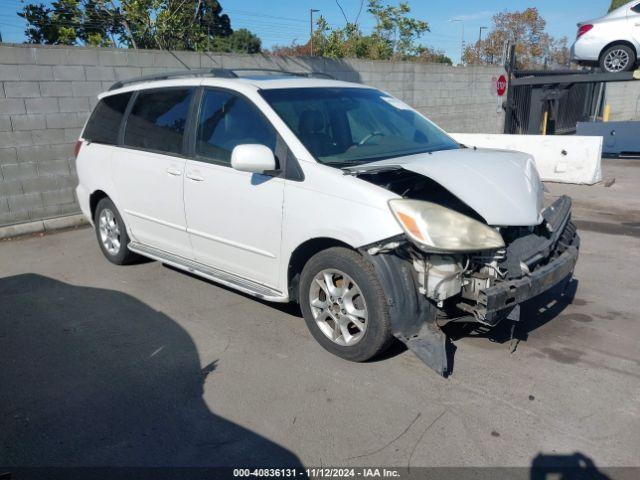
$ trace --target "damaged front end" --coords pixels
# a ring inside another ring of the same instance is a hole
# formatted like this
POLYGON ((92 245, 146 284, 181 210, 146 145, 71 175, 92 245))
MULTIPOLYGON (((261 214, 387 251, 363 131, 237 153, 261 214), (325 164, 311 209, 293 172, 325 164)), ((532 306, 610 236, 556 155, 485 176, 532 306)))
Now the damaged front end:
MULTIPOLYGON (((542 212, 542 223, 531 227, 495 227, 504 241, 500 248, 461 252, 430 251, 414 241, 409 234, 366 246, 361 249, 373 264, 387 293, 393 333, 402 341, 425 363, 440 374, 445 375, 449 372, 446 334, 439 328, 450 322, 474 322, 493 327, 503 319, 519 320, 519 304, 551 288, 572 274, 578 257, 579 239, 574 225, 571 221, 571 199, 562 196, 542 212)), ((459 208, 468 214, 469 208, 465 205, 459 208)))

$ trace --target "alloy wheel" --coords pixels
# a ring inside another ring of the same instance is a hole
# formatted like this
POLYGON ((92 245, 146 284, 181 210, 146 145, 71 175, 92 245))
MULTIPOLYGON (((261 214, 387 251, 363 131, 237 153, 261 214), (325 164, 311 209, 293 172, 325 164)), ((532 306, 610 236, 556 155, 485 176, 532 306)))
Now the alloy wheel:
POLYGON ((625 70, 628 65, 630 60, 628 52, 622 49, 615 49, 608 53, 604 60, 605 69, 610 72, 620 72, 625 70))
POLYGON ((363 337, 366 331, 368 314, 365 300, 360 288, 353 279, 343 272, 335 269, 326 269, 317 274, 310 286, 309 299, 312 313, 316 323, 325 336, 337 344, 343 346, 352 346, 359 342, 363 337))
POLYGON ((102 243, 106 251, 111 255, 117 255, 121 247, 120 230, 117 220, 113 212, 109 208, 104 208, 100 213, 98 223, 99 232, 102 243))

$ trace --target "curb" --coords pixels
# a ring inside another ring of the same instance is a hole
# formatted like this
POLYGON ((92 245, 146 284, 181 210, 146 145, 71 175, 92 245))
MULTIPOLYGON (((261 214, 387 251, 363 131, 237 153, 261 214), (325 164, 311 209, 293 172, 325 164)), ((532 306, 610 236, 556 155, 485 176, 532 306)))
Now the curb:
POLYGON ((42 232, 46 232, 61 229, 76 227, 88 224, 87 220, 83 214, 75 214, 66 216, 47 219, 7 226, 0 227, 0 240, 8 238, 42 232))

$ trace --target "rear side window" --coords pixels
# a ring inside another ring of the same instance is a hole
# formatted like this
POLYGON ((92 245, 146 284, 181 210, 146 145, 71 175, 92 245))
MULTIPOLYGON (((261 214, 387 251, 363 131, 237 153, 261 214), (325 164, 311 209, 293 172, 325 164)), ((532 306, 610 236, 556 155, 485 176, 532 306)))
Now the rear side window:
POLYGON ((640 13, 640 3, 638 4, 633 7, 632 8, 633 11, 637 13, 640 13))
POLYGON ((230 164, 231 152, 235 146, 243 144, 263 144, 275 152, 276 136, 275 129, 264 118, 259 110, 247 100, 230 92, 214 90, 205 90, 203 97, 197 133, 196 154, 201 157, 205 157, 219 163, 230 164))
POLYGON ((194 88, 172 88, 170 89, 143 91, 139 92, 126 123, 124 139, 124 145, 155 151, 170 153, 183 153, 183 138, 194 88))
POLYGON ((122 119, 132 94, 130 91, 126 93, 108 96, 100 100, 89 120, 83 133, 83 138, 91 142, 115 145, 118 143, 118 135, 122 119))

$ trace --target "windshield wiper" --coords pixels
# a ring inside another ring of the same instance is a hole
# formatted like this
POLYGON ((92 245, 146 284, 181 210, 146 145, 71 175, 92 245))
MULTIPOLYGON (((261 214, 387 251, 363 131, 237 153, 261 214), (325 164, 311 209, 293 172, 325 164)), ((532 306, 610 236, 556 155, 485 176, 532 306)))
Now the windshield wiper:
POLYGON ((368 163, 372 161, 370 160, 354 160, 350 161, 343 161, 325 162, 321 162, 325 165, 341 168, 350 167, 360 165, 364 163, 368 163))
POLYGON ((394 164, 386 164, 384 165, 364 166, 361 168, 357 168, 357 166, 351 167, 343 168, 344 175, 350 175, 357 176, 361 174, 375 174, 387 171, 391 171, 398 170, 402 168, 400 165, 394 164))

